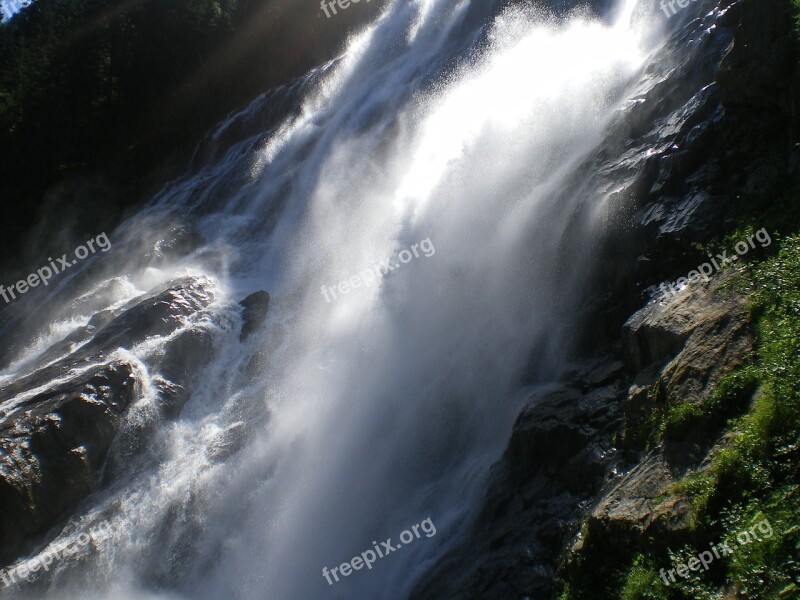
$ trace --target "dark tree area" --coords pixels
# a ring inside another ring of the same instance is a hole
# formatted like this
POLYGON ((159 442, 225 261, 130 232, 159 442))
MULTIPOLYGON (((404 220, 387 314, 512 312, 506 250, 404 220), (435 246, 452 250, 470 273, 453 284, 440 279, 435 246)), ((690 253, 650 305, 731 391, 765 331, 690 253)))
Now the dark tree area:
POLYGON ((265 90, 297 76, 340 51, 348 32, 379 8, 379 2, 355 4, 328 20, 316 0, 38 0, 0 28, 0 232, 6 241, 2 262, 12 261, 41 208, 45 191, 56 183, 86 173, 101 174, 125 191, 110 211, 117 213, 137 195, 131 191, 144 175, 170 160, 180 160, 215 121, 265 90))

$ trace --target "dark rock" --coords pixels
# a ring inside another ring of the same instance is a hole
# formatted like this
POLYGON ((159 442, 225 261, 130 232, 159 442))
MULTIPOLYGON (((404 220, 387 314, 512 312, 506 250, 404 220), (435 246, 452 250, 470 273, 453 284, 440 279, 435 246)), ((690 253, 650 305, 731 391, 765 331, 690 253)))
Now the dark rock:
POLYGON ((244 341, 262 325, 266 318, 268 313, 270 298, 269 294, 265 291, 258 291, 246 297, 240 304, 243 308, 242 317, 242 327, 240 337, 240 341, 244 341))
POLYGON ((586 435, 578 424, 564 420, 563 416, 574 409, 581 397, 579 391, 567 388, 539 396, 537 393, 528 400, 529 406, 518 418, 514 426, 507 452, 509 462, 526 474, 544 469, 557 469, 578 452, 586 443, 586 435))
POLYGON ((45 382, 64 375, 71 368, 87 367, 100 361, 119 348, 131 348, 149 337, 157 335, 164 336, 170 334, 183 325, 186 319, 208 306, 214 299, 213 283, 207 278, 186 277, 158 287, 150 291, 145 298, 138 297, 111 313, 107 311, 87 325, 45 351, 29 374, 7 387, 3 392, 12 395, 36 382, 45 382), (73 353, 68 352, 79 343, 83 344, 73 353), (58 356, 64 357, 49 365, 58 356))
POLYGON ((207 453, 209 460, 216 462, 222 462, 238 452, 243 448, 247 437, 247 428, 244 422, 238 422, 229 426, 218 435, 208 446, 207 453))
POLYGON ((126 468, 129 459, 144 450, 159 421, 178 415, 190 394, 192 376, 213 357, 212 331, 199 326, 187 326, 189 319, 210 305, 214 298, 213 283, 205 278, 186 277, 156 288, 144 298, 136 298, 121 308, 98 315, 87 325, 51 347, 29 373, 0 390, 0 509, 1 559, 12 557, 24 540, 31 540, 72 512, 99 481, 100 472, 107 466, 104 483, 126 468), (109 355, 120 348, 131 348, 152 336, 169 336, 181 328, 187 329, 165 342, 158 366, 165 378, 155 380, 160 393, 153 406, 154 410, 129 424, 121 417, 139 392, 131 365, 117 363, 105 364, 109 355), (48 381, 65 380, 51 389, 47 389, 48 381))
POLYGON ((635 548, 644 548, 652 545, 652 540, 657 540, 660 547, 679 547, 688 541, 690 534, 690 503, 681 497, 667 494, 670 486, 678 480, 660 451, 654 451, 644 459, 604 496, 587 520, 583 535, 579 536, 572 546, 565 568, 581 574, 582 564, 590 560, 600 572, 629 560, 635 548))
POLYGON ((742 2, 735 13, 736 25, 736 36, 721 64, 717 78, 719 83, 722 102, 727 106, 743 106, 759 109, 778 109, 790 115, 791 76, 795 71, 796 58, 793 35, 787 35, 793 28, 793 16, 791 3, 774 0, 762 0, 758 2, 742 2))
POLYGON ((167 284, 160 289, 148 293, 148 297, 144 300, 137 299, 117 311, 117 316, 98 331, 90 343, 87 351, 97 350, 102 351, 119 348, 129 348, 151 336, 168 334, 182 325, 184 319, 207 307, 214 299, 213 288, 209 280, 202 278, 187 277, 167 284))
MULTIPOLYGON (((96 474, 103 464, 124 413, 140 392, 134 369, 128 364, 115 363, 95 367, 72 380, 19 399, 16 395, 9 397, 4 390, 0 391, 0 403, 4 408, 0 430, 0 560, 11 559, 22 547, 23 541, 43 532, 65 516, 71 513, 92 490, 96 474)), ((24 391, 33 391, 43 381, 24 391)))
POLYGON ((610 438, 611 425, 617 421, 625 387, 618 381, 610 382, 614 374, 623 375, 620 362, 611 358, 589 360, 584 368, 573 371, 570 377, 575 383, 532 391, 523 411, 514 426, 506 452, 493 469, 483 507, 477 519, 456 549, 442 559, 415 588, 411 598, 468 598, 472 599, 545 598, 551 594, 556 560, 563 540, 575 530, 581 502, 587 500, 605 484, 605 474, 618 459, 610 438))
POLYGON ((641 210, 638 219, 641 225, 653 232, 655 236, 663 236, 675 238, 690 242, 703 242, 707 240, 709 231, 713 231, 713 224, 720 222, 720 218, 730 207, 730 200, 725 196, 713 196, 703 191, 691 191, 684 195, 662 198, 660 202, 652 204, 641 210))
POLYGON ((164 357, 160 366, 161 373, 173 386, 170 394, 161 396, 169 399, 163 403, 163 409, 165 416, 172 418, 178 416, 193 390, 192 381, 193 375, 198 372, 210 362, 214 355, 213 333, 207 329, 201 328, 195 328, 184 331, 164 346, 164 357))
POLYGON ((710 457, 727 444, 726 437, 702 418, 681 440, 667 437, 643 457, 636 456, 643 445, 635 432, 652 421, 653 415, 664 414, 665 406, 686 403, 705 403, 721 378, 752 359, 753 337, 743 296, 726 288, 733 273, 726 270, 709 282, 694 281, 676 295, 668 295, 638 311, 626 324, 624 335, 626 350, 632 368, 639 369, 629 390, 624 410, 624 445, 637 451, 629 454, 633 467, 618 483, 596 498, 584 524, 585 534, 573 542, 562 566, 564 578, 582 581, 588 587, 600 586, 605 577, 630 561, 637 551, 662 552, 692 542, 690 502, 672 490, 673 485, 685 477, 708 468, 710 457))

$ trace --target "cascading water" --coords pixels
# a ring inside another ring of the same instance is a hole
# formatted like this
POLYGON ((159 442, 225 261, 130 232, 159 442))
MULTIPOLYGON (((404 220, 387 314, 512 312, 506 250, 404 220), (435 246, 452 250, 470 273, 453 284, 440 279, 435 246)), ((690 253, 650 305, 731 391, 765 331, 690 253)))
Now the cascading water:
MULTIPOLYGON (((392 2, 374 24, 350 42, 346 55, 307 77, 300 109, 267 132, 255 132, 183 179, 167 186, 147 208, 112 235, 113 251, 95 261, 86 288, 94 302, 72 302, 57 285, 52 289, 60 317, 1 374, 6 382, 32 370, 42 351, 105 309, 117 306, 179 276, 203 279, 214 300, 178 330, 205 330, 215 337, 213 361, 193 375, 194 392, 177 420, 159 422, 146 451, 117 467, 113 484, 95 495, 77 525, 108 518, 114 533, 78 566, 66 560, 48 573, 34 597, 174 597, 219 599, 406 598, 417 579, 457 538, 481 494, 489 468, 502 452, 519 407, 519 388, 554 380, 570 355, 569 327, 579 315, 578 293, 591 269, 592 236, 580 247, 563 246, 575 209, 594 198, 562 192, 583 160, 602 143, 605 127, 626 100, 629 83, 644 61, 652 24, 637 0, 624 0, 604 22, 580 12, 556 16, 520 7, 496 8, 484 19, 478 8, 463 0, 392 2), (421 538, 332 586, 321 576, 322 567, 334 567, 430 516, 437 535, 421 538), (169 223, 196 226, 206 241, 188 256, 158 263, 139 259, 169 223), (240 342, 238 300, 260 288, 272 296, 266 327, 240 342), (366 285, 327 299, 323 292, 385 260, 399 267, 366 285), (401 252, 425 240, 422 253, 401 265, 401 252)), ((133 435, 158 404, 162 336, 152 336, 113 356, 133 362, 143 383, 140 397, 129 412, 122 434, 133 435)), ((207 145, 274 100, 268 94, 220 126, 207 145)))

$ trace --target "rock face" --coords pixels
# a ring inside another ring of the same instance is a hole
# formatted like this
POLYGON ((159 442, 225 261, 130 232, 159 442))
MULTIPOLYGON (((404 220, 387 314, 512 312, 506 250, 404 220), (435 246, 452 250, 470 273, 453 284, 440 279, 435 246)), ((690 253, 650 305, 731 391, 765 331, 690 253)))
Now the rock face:
POLYGON ((650 303, 630 318, 624 328, 624 347, 617 352, 628 359, 626 365, 610 358, 588 363, 584 370, 571 373, 568 384, 531 393, 526 407, 517 419, 503 459, 495 466, 482 510, 459 551, 452 553, 415 591, 414 598, 547 598, 553 594, 553 580, 565 541, 570 540, 569 559, 560 566, 563 574, 580 573, 587 560, 598 567, 610 567, 629 559, 633 550, 655 542, 675 548, 688 540, 689 504, 681 497, 669 493, 671 486, 688 473, 701 469, 707 455, 726 442, 715 439, 713 430, 691 431, 648 452, 626 455, 615 447, 618 440, 636 446, 635 432, 670 402, 704 403, 721 377, 748 362, 754 343, 743 298, 722 288, 730 277, 727 273, 707 284, 700 282, 663 301, 650 303), (697 439, 710 442, 697 450, 697 439))
POLYGON ((243 308, 242 319, 243 323, 239 341, 244 341, 262 325, 267 316, 270 300, 269 294, 265 291, 258 291, 246 297, 240 304, 243 308))
POLYGON ((131 365, 122 362, 92 368, 71 380, 42 391, 29 389, 10 397, 0 391, 3 408, 9 403, 14 407, 5 409, 0 426, 0 559, 11 559, 24 540, 40 533, 57 519, 71 513, 92 489, 96 474, 102 466, 125 411, 139 394, 139 382, 131 365))
POLYGON ((158 365, 162 376, 155 381, 160 392, 157 402, 161 412, 153 418, 176 417, 191 393, 192 374, 213 357, 212 332, 206 328, 186 325, 214 301, 214 284, 207 278, 186 277, 159 287, 115 310, 98 313, 88 323, 48 349, 25 375, 0 390, 0 561, 12 559, 22 550, 22 540, 32 540, 73 512, 86 497, 101 484, 99 475, 108 466, 111 474, 124 468, 124 461, 147 444, 147 427, 124 428, 126 411, 140 397, 144 374, 138 365, 111 356, 118 349, 132 349, 152 336, 166 337, 158 365), (120 440, 120 429, 126 434, 120 440))
POLYGON ((625 389, 620 381, 624 365, 618 361, 600 358, 588 364, 585 371, 573 373, 572 383, 531 391, 524 410, 518 418, 504 456, 494 468, 482 510, 457 551, 448 556, 414 591, 413 598, 476 598, 492 600, 526 597, 545 598, 551 590, 555 566, 563 538, 578 528, 577 507, 591 500, 598 489, 616 477, 612 467, 621 459, 612 444, 611 434, 619 420, 625 389))
POLYGON ((661 545, 676 547, 686 541, 690 515, 688 502, 678 496, 670 496, 666 493, 677 480, 673 471, 661 452, 657 450, 649 454, 627 474, 615 487, 602 497, 582 528, 582 533, 571 547, 565 569, 574 571, 575 578, 583 577, 581 560, 590 560, 599 567, 598 574, 604 572, 603 567, 622 564, 629 558, 634 547, 645 547, 653 540, 658 540, 661 545))
MULTIPOLYGON (((624 354, 628 357, 630 371, 636 373, 624 405, 623 437, 627 446, 637 446, 632 434, 656 412, 681 404, 704 405, 722 378, 751 361, 754 339, 744 296, 726 288, 734 274, 726 271, 707 283, 695 281, 677 294, 652 302, 633 315, 623 327, 624 354)), ((676 498, 668 498, 666 508, 654 500, 663 495, 669 486, 699 464, 684 442, 695 443, 689 431, 683 431, 679 439, 667 439, 665 444, 646 454, 622 481, 601 500, 587 523, 602 535, 611 535, 610 530, 625 521, 625 531, 651 535, 649 527, 663 518, 684 520, 676 498)), ((706 440, 711 447, 716 441, 713 430, 703 430, 696 438, 706 440)))
MULTIPOLYGON (((624 445, 630 448, 644 445, 644 440, 636 439, 636 432, 667 406, 687 403, 701 405, 708 401, 710 393, 722 377, 749 361, 753 350, 753 336, 742 297, 722 289, 730 275, 726 274, 709 284, 694 283, 675 296, 643 308, 625 326, 626 354, 639 371, 625 401, 623 433, 624 445)), ((695 429, 670 438, 643 455, 631 454, 627 465, 630 469, 614 487, 597 497, 585 521, 584 534, 572 544, 563 570, 568 577, 587 580, 585 564, 591 564, 598 573, 608 573, 615 565, 627 564, 636 550, 658 548, 676 548, 691 541, 689 503, 671 488, 687 474, 702 472, 709 458, 728 442, 702 419, 695 429)))
POLYGON ((674 296, 658 299, 634 314, 623 327, 622 338, 626 357, 632 372, 643 373, 653 366, 660 367, 667 363, 659 377, 666 401, 677 400, 699 402, 704 400, 723 375, 740 366, 752 351, 752 335, 744 297, 719 290, 732 276, 726 272, 711 283, 695 282, 674 296))

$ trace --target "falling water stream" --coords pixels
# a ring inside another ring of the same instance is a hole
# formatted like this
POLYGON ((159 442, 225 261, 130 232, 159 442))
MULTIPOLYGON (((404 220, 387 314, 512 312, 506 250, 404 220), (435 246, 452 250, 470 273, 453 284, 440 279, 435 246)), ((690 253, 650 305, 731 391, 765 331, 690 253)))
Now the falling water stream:
MULTIPOLYGON (((601 20, 584 9, 559 14, 523 7, 478 6, 465 0, 389 1, 376 21, 351 39, 342 57, 315 70, 293 88, 266 94, 230 118, 205 140, 206 158, 197 157, 189 175, 167 184, 145 209, 111 234, 112 251, 96 259, 89 304, 64 297, 61 315, 1 375, 7 382, 20 374, 43 350, 103 309, 124 304, 156 285, 187 275, 206 279, 215 301, 183 327, 213 331, 216 352, 210 365, 193 375, 196 388, 180 416, 158 427, 146 456, 133 461, 73 519, 80 524, 109 519, 114 533, 78 566, 66 561, 47 574, 45 598, 175 598, 287 600, 320 598, 395 599, 407 597, 416 580, 456 541, 483 493, 489 468, 502 453, 521 404, 520 389, 553 381, 569 360, 577 294, 592 267, 592 235, 578 248, 563 245, 575 209, 593 198, 562 193, 586 157, 600 146, 610 119, 628 102, 629 87, 649 52, 656 19, 635 0, 624 0, 601 20), (320 574, 428 517, 437 535, 421 538, 332 586, 320 574), (154 266, 137 258, 168 224, 195 227, 206 241, 188 256, 154 266), (289 91, 296 95, 295 109, 268 130, 253 130, 223 148, 221 138, 289 91), (241 342, 237 301, 262 288, 273 298, 265 327, 241 342), (398 268, 333 299, 322 293, 384 261, 398 268), (222 441, 236 438, 238 452, 218 453, 222 441), (425 240, 417 257, 400 253, 425 240)), ((144 386, 124 425, 132 428, 151 411, 158 395, 159 351, 165 340, 154 337, 116 355, 136 364, 144 386)))

